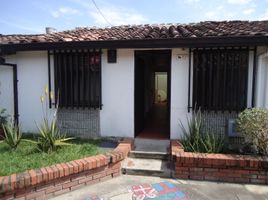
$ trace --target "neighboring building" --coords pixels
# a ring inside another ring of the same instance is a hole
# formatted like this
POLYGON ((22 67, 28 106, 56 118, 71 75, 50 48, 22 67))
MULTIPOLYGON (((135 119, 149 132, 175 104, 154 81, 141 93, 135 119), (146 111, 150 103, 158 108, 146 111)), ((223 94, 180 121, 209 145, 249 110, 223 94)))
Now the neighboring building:
MULTIPOLYGON (((207 129, 216 133, 224 133, 228 128, 228 119, 234 118, 240 110, 255 106, 268 107, 268 21, 231 21, 215 22, 211 21, 191 24, 181 24, 120 26, 108 28, 79 28, 74 30, 37 35, 0 35, 0 83, 0 106, 7 108, 9 112, 18 118, 24 132, 37 132, 36 124, 42 120, 42 110, 39 98, 45 85, 49 85, 49 89, 59 94, 59 106, 58 119, 62 129, 67 132, 81 137, 112 136, 122 137, 177 138, 181 135, 179 122, 186 123, 194 107, 201 107, 204 112, 207 129)), ((51 110, 55 109, 55 99, 50 101, 51 110)))

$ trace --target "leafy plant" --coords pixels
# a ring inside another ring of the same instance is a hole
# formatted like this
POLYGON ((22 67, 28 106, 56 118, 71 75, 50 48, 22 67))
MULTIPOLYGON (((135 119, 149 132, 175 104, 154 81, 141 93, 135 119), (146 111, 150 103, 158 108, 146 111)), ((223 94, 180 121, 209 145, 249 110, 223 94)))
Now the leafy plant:
POLYGON ((15 123, 14 124, 11 120, 6 123, 6 124, 2 126, 4 131, 5 137, 4 141, 8 144, 8 146, 15 150, 21 141, 22 134, 19 126, 15 123))
POLYGON ((268 153, 268 110, 263 108, 254 108, 250 109, 247 109, 242 112, 238 115, 237 124, 238 131, 239 131, 247 137, 253 144, 257 149, 259 154, 263 155, 267 155, 268 153))
POLYGON ((183 134, 181 141, 186 151, 194 152, 213 153, 218 153, 223 151, 223 148, 225 143, 225 139, 223 136, 203 131, 202 126, 203 121, 202 119, 202 115, 200 110, 196 111, 194 111, 191 118, 187 118, 187 126, 186 128, 180 120, 180 126, 182 130, 183 134))
POLYGON ((66 142, 75 138, 68 137, 67 139, 66 135, 61 133, 59 128, 57 126, 57 122, 55 117, 50 123, 49 123, 48 119, 44 118, 43 123, 39 126, 38 127, 40 135, 40 136, 37 141, 37 145, 38 149, 39 150, 43 152, 49 153, 56 150, 57 148, 63 146, 70 145, 72 144, 68 143, 66 142))
POLYGON ((48 110, 49 112, 48 103, 48 98, 54 99, 53 98, 53 94, 51 91, 49 94, 47 86, 46 88, 45 86, 45 92, 44 96, 41 96, 41 100, 43 113, 43 119, 41 124, 37 126, 39 130, 39 134, 40 134, 37 140, 38 141, 28 140, 28 141, 36 144, 38 150, 43 152, 50 153, 54 151, 59 147, 68 145, 72 145, 69 143, 66 142, 75 139, 72 137, 66 137, 66 135, 62 133, 61 132, 57 125, 57 117, 56 119, 58 106, 57 107, 55 112, 50 121, 49 119, 49 115, 48 110))

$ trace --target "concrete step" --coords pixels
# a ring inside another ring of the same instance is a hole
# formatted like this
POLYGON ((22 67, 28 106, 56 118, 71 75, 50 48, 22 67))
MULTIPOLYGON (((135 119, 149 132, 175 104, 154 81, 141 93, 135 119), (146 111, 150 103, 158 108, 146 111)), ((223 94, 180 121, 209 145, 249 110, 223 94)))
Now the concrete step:
POLYGON ((166 178, 171 177, 171 167, 169 161, 157 159, 153 159, 135 158, 128 158, 124 160, 122 167, 122 173, 125 174, 132 175, 136 175, 151 176, 164 177, 166 178))
POLYGON ((160 152, 165 153, 169 152, 170 142, 170 140, 160 140, 148 139, 144 139, 136 138, 134 142, 135 144, 135 151, 152 152, 160 152))
POLYGON ((171 155, 167 152, 153 152, 143 151, 139 151, 133 150, 135 151, 131 151, 128 156, 131 158, 139 158, 152 159, 169 160, 169 156, 171 155))

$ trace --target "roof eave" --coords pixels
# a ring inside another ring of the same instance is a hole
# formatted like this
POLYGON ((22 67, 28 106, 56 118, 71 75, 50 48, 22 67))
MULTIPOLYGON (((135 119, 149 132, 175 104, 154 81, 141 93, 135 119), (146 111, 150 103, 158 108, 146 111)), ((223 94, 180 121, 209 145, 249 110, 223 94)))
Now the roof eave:
POLYGON ((67 49, 72 49, 77 48, 81 49, 100 48, 104 49, 105 48, 172 48, 179 47, 190 48, 213 47, 236 46, 253 46, 268 45, 268 36, 235 36, 233 37, 217 37, 195 38, 184 38, 162 39, 154 39, 120 40, 114 40, 92 41, 86 41, 64 42, 46 42, 28 43, 8 44, 0 45, 0 54, 13 53, 19 51, 33 51, 44 50, 67 49))

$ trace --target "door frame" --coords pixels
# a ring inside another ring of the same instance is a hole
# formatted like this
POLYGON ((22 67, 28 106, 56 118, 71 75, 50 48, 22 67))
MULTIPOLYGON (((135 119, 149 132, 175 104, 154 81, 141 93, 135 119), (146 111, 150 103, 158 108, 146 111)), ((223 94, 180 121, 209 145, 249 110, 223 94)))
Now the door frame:
POLYGON ((162 53, 167 55, 169 58, 169 62, 167 68, 167 89, 168 93, 167 97, 168 115, 168 130, 169 130, 167 139, 170 139, 170 135, 171 119, 171 68, 172 54, 172 50, 170 49, 158 49, 154 50, 150 49, 151 50, 134 50, 134 97, 133 95, 134 101, 134 137, 137 137, 138 131, 137 133, 136 122, 136 103, 135 99, 136 95, 136 76, 137 60, 136 60, 139 55, 146 54, 162 53))

